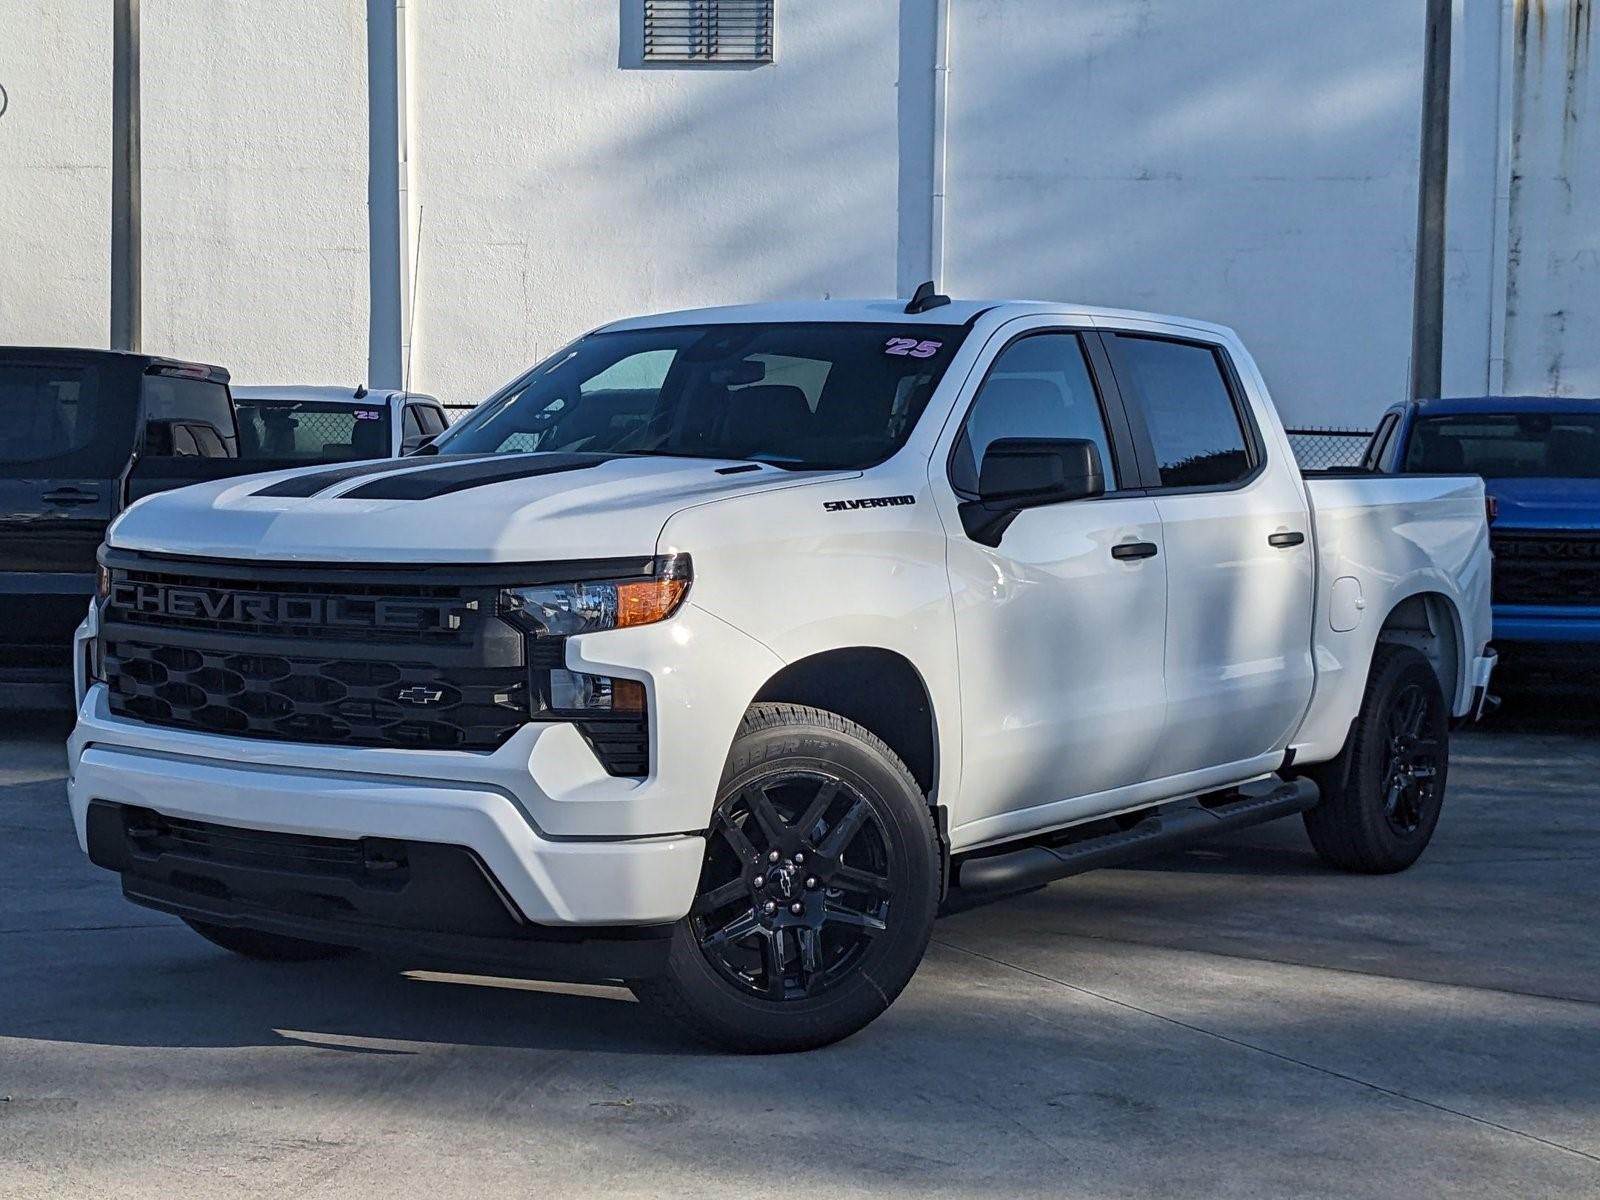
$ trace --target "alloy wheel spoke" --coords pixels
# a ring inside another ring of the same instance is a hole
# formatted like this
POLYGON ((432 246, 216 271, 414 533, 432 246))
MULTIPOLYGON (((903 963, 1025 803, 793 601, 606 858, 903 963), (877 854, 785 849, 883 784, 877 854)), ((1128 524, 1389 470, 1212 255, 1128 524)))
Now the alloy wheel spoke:
POLYGON ((782 929, 766 931, 762 945, 762 954, 766 980, 765 992, 770 999, 782 999, 785 992, 785 979, 783 963, 782 929))
POLYGON ((702 914, 710 914, 734 901, 747 897, 748 888, 742 875, 697 897, 696 910, 702 914))
POLYGON ((800 954, 801 982, 807 994, 811 994, 821 980, 822 969, 821 934, 819 929, 803 926, 796 929, 797 938, 800 954))
POLYGON ((764 790, 757 785, 745 789, 741 794, 753 818, 760 827, 770 846, 776 848, 785 837, 786 826, 764 790))
POLYGON ((879 895, 887 894, 890 889, 888 877, 851 866, 840 864, 827 873, 827 881, 831 886, 869 892, 879 895))
POLYGON ((826 904, 824 908, 822 923, 843 925, 862 930, 869 936, 882 932, 886 929, 886 923, 880 918, 832 904, 826 904))
POLYGON ((816 795, 795 826, 801 838, 809 838, 810 832, 824 816, 841 789, 841 784, 833 779, 825 782, 819 787, 816 795))
POLYGON ((718 821, 718 832, 734 851, 741 863, 741 867, 758 859, 755 848, 741 828, 725 815, 718 821))
POLYGON ((827 833, 817 850, 823 857, 837 862, 871 814, 870 806, 864 798, 857 798, 843 817, 827 833))
POLYGON ((703 938, 703 944, 708 947, 719 947, 738 942, 763 928, 753 908, 736 917, 721 928, 703 938))

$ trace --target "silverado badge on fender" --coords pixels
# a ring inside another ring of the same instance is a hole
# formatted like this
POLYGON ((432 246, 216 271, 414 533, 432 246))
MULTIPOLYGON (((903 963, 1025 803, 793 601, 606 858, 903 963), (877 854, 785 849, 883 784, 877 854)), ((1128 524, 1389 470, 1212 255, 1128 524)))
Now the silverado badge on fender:
POLYGON ((915 497, 911 495, 895 495, 888 496, 858 499, 825 501, 823 505, 825 511, 832 512, 849 511, 863 509, 912 505, 916 503, 915 497))

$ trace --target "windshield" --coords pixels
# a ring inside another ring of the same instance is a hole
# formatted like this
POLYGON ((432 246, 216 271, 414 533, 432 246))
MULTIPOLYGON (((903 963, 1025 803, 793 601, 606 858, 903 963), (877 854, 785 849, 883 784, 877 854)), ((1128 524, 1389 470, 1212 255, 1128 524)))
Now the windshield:
POLYGON ((236 397, 241 458, 303 459, 309 461, 372 459, 390 456, 390 420, 386 404, 364 406, 332 402, 284 400, 236 397))
POLYGON ((584 451, 758 460, 789 469, 860 468, 883 461, 902 446, 967 331, 959 326, 787 323, 683 326, 592 334, 570 345, 491 398, 434 443, 444 453, 584 451))
POLYGON ((1491 478, 1544 477, 1600 479, 1600 413, 1523 413, 1437 416, 1421 419, 1412 433, 1404 467, 1414 472, 1469 473, 1491 478))

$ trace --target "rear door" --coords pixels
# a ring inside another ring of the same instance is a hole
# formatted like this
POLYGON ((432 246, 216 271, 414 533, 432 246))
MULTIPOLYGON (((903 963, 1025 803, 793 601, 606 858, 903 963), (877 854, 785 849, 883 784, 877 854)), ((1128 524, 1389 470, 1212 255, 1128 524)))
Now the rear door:
POLYGON ((139 361, 22 351, 0 353, 0 670, 62 668, 70 662, 69 639, 93 592, 96 550, 113 515, 120 479, 133 445, 139 361))
POLYGON ((1245 386, 1225 348, 1186 332, 1154 325, 1103 332, 1140 456, 1145 485, 1160 514, 1171 597, 1165 637, 1166 722, 1150 776, 1157 779, 1243 763, 1283 750, 1309 704, 1314 677, 1310 646, 1315 566, 1308 511, 1300 474, 1293 461, 1269 461, 1268 454, 1282 452, 1264 438, 1245 386))

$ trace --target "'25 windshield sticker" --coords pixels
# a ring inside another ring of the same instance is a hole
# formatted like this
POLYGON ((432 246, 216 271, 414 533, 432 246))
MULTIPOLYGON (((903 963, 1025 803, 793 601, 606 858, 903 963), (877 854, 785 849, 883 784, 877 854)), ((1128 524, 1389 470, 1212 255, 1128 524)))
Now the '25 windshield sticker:
POLYGON ((886 342, 883 353, 892 356, 905 356, 924 359, 934 356, 942 348, 942 342, 933 340, 919 340, 914 338, 892 337, 886 342))

